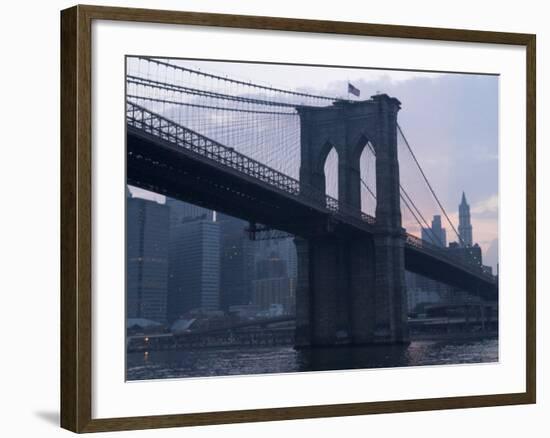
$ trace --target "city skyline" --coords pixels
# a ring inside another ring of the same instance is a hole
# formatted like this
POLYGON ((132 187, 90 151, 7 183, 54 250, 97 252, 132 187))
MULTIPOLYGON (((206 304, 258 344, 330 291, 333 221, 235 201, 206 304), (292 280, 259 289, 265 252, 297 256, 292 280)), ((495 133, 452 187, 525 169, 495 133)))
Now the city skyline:
POLYGON ((246 231, 248 223, 240 219, 171 198, 162 203, 155 199, 146 199, 134 196, 128 190, 127 195, 128 216, 127 237, 127 295, 128 319, 137 323, 149 320, 170 325, 192 312, 238 311, 239 306, 251 306, 252 312, 268 312, 271 304, 282 306, 279 311, 286 313, 294 312, 294 297, 297 275, 296 251, 291 237, 281 239, 252 241, 246 231))
POLYGON ((165 291, 155 298, 166 297, 166 315, 161 323, 127 321, 127 379, 181 377, 458 363, 474 363, 498 361, 498 279, 487 256, 498 241, 498 126, 498 76, 186 60, 140 56, 126 58, 127 181, 136 201, 169 211, 162 221, 138 211, 138 218, 127 214, 128 229, 137 229, 136 242, 126 242, 142 251, 132 255, 142 270, 127 270, 128 284, 142 284, 137 295, 139 309, 153 308, 151 295, 142 293, 156 280, 153 274, 160 259, 152 249, 153 227, 168 229, 168 270, 165 291), (425 341, 428 348, 415 357, 375 354, 374 346, 412 352, 425 341), (459 344, 462 352, 447 350, 459 344))
MULTIPOLYGON (((361 68, 336 68, 209 61, 183 60, 173 60, 175 64, 235 77, 247 82, 261 76, 263 84, 304 92, 346 97, 349 81, 360 91, 360 97, 351 96, 352 100, 360 101, 379 93, 386 93, 399 99, 403 105, 399 115, 399 122, 414 145, 417 156, 447 211, 449 217, 457 228, 459 220, 459 208, 462 192, 468 193, 471 209, 471 222, 476 231, 476 239, 487 258, 487 263, 496 269, 498 259, 498 76, 414 71, 403 71, 361 68)), ((411 162, 404 162, 400 164, 402 181, 415 190, 415 202, 427 218, 441 213, 423 183, 409 171, 411 162)), ((402 207, 403 227, 420 237, 421 229, 412 216, 402 207)), ((327 190, 335 187, 334 175, 327 175, 327 190)), ((446 218, 442 217, 443 225, 452 232, 446 218)), ((363 201, 369 203, 368 196, 362 192, 363 201)), ((448 235, 450 241, 457 237, 448 235)), ((403 152, 402 159, 407 158, 403 152)))
MULTIPOLYGON (((492 267, 493 272, 497 272, 498 266, 498 238, 494 244, 487 247, 478 241, 471 242, 479 244, 482 249, 484 264, 492 267)), ((167 198, 162 195, 132 186, 129 186, 129 190, 136 196, 163 204, 165 203, 167 198)), ((448 243, 447 240, 448 224, 445 228, 446 221, 440 217, 440 225, 445 235, 445 240, 446 244, 455 241, 459 241, 456 235, 451 231, 448 243)), ((411 230, 406 230, 434 244, 432 236, 428 236, 427 240, 422 236, 426 236, 425 232, 425 228, 420 228, 416 226, 411 230)), ((452 222, 460 234, 458 228, 460 220, 459 209, 460 211, 460 204, 457 204, 457 212, 453 212, 449 213, 452 222)), ((494 206, 491 202, 488 206, 474 206, 473 210, 470 205, 470 220, 472 221, 471 217, 472 211, 482 213, 486 212, 485 208, 492 212, 494 206)), ((471 224, 472 229, 475 229, 475 220, 471 224)), ((461 200, 462 203, 462 195, 461 200)))
MULTIPOLYGON (((287 312, 294 307, 294 297, 297 278, 296 250, 293 237, 271 240, 251 241, 246 232, 248 225, 246 221, 196 205, 170 198, 161 199, 153 193, 143 191, 139 193, 149 194, 153 199, 136 197, 127 190, 128 215, 139 220, 129 220, 128 237, 128 313, 130 318, 148 317, 155 321, 172 323, 191 311, 207 311, 227 310, 241 306, 257 306, 257 310, 267 311, 273 302, 281 306, 287 312), (135 292, 135 284, 140 282, 148 285, 157 284, 149 293, 135 292), (151 306, 150 300, 157 310, 148 310, 151 306), (164 265, 159 265, 159 256, 164 261, 164 265), (131 310, 140 307, 144 311, 131 310)), ((421 238, 429 243, 449 249, 459 256, 482 262, 481 250, 476 242, 472 240, 472 227, 470 223, 470 209, 464 192, 460 206, 461 220, 458 226, 460 239, 447 242, 446 231, 440 215, 433 215, 431 226, 422 228, 421 238), (458 252, 461 246, 467 251, 461 256, 458 252)), ((450 293, 450 286, 407 272, 407 284, 410 311, 417 304, 438 299, 442 295, 450 293)))

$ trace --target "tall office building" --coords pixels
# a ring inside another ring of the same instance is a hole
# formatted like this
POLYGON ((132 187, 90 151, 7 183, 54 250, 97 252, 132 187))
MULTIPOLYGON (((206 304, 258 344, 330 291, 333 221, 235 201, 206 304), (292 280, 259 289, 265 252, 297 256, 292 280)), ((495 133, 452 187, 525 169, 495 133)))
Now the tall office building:
POLYGON ((223 309, 227 310, 230 306, 246 305, 250 303, 251 297, 251 291, 254 269, 254 253, 255 249, 254 242, 250 240, 246 232, 248 225, 246 221, 224 214, 217 214, 217 220, 219 221, 221 230, 221 252, 220 256, 221 270, 221 304, 223 309))
POLYGON ((294 241, 294 237, 288 237, 286 238, 270 239, 255 241, 255 259, 256 267, 259 260, 269 258, 274 253, 285 262, 288 277, 296 280, 297 276, 297 258, 296 247, 294 241))
POLYGON ((470 219, 470 207, 466 200, 465 194, 463 191, 461 202, 459 206, 459 225, 458 230, 463 246, 472 246, 473 242, 472 231, 472 227, 470 219))
POLYGON ((197 218, 189 217, 172 226, 170 230, 169 259, 170 259, 169 276, 168 319, 172 322, 191 310, 201 310, 205 311, 220 310, 220 224, 210 219, 201 217, 197 218))
POLYGON ((435 245, 446 247, 447 244, 446 239, 446 230, 442 226, 441 219, 441 215, 434 215, 432 221, 431 228, 422 228, 422 240, 426 241, 435 245))
POLYGON ((167 206, 153 201, 132 197, 127 189, 126 201, 127 205, 126 232, 126 251, 127 263, 126 268, 127 278, 127 318, 142 318, 162 322, 166 321, 167 311, 168 246, 168 235, 169 211, 167 206))
POLYGON ((266 258, 258 259, 256 266, 256 277, 253 282, 252 299, 252 303, 263 310, 267 310, 274 305, 279 306, 284 314, 293 314, 295 311, 295 279, 288 276, 287 269, 287 262, 281 258, 274 251, 266 258))
POLYGON ((450 255, 465 262, 473 264, 480 267, 482 266, 482 254, 481 247, 477 243, 473 245, 466 246, 462 246, 455 242, 451 242, 447 250, 450 255))
POLYGON ((293 237, 286 238, 261 240, 254 242, 256 246, 255 255, 255 271, 253 285, 253 303, 265 309, 271 304, 282 305, 284 313, 289 314, 293 314, 295 310, 295 302, 297 275, 297 255, 293 237))
POLYGON ((200 218, 210 220, 214 220, 214 212, 206 208, 167 197, 166 200, 166 204, 170 210, 170 227, 174 227, 177 224, 181 223, 183 219, 200 218))
MULTIPOLYGON (((444 284, 423 276, 406 271, 405 281, 407 286, 408 306, 408 310, 412 311, 420 304, 424 304, 440 302, 446 299, 448 292, 448 287, 444 284)), ((447 244, 446 231, 442 226, 440 215, 434 215, 431 224, 431 228, 422 228, 421 233, 422 240, 426 241, 434 245, 445 248, 447 244)))
POLYGON ((407 288, 408 311, 412 312, 420 310, 422 305, 440 303, 447 301, 450 293, 450 287, 444 284, 420 275, 405 270, 405 280, 407 288))

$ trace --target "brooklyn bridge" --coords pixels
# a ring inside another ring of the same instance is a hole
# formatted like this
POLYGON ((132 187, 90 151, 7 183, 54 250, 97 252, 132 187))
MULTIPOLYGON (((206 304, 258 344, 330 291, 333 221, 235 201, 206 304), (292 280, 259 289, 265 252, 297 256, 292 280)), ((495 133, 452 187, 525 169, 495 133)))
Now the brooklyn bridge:
POLYGON ((400 179, 401 154, 405 152, 461 245, 461 238, 439 198, 398 121, 401 101, 382 92, 364 100, 307 93, 239 79, 188 67, 174 60, 142 57, 136 58, 126 76, 127 178, 128 184, 249 221, 248 231, 252 239, 276 239, 279 235, 294 236, 298 259, 298 275, 296 293, 296 346, 329 346, 338 344, 407 343, 409 339, 405 270, 442 282, 493 302, 498 300, 498 279, 466 258, 455 256, 432 239, 430 243, 410 233, 403 227, 402 208, 424 229, 430 228, 411 191, 400 179), (327 158, 336 152, 338 161, 335 176, 326 173, 327 158), (374 163, 372 173, 366 175, 361 165, 366 155, 374 163), (337 182, 335 193, 328 194, 327 182, 331 177, 337 182), (366 207, 366 198, 370 198, 370 213, 366 207))

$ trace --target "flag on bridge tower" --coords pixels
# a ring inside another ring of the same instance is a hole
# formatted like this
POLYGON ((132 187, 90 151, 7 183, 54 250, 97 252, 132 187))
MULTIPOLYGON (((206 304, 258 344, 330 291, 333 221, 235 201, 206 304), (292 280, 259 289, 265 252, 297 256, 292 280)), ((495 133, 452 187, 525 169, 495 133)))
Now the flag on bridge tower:
POLYGON ((360 90, 353 85, 349 82, 348 83, 348 94, 350 93, 358 97, 360 96, 360 90))

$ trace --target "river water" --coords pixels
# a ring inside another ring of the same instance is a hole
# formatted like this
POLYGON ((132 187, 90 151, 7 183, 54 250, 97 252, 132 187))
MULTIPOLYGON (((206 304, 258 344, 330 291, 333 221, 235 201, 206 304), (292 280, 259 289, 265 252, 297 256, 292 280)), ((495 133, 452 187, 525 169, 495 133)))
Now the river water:
POLYGON ((484 339, 465 341, 413 341, 409 346, 381 346, 320 348, 305 350, 295 350, 290 346, 273 347, 221 348, 158 351, 127 353, 127 380, 140 380, 174 378, 296 372, 414 366, 494 362, 498 361, 498 339, 484 339))

